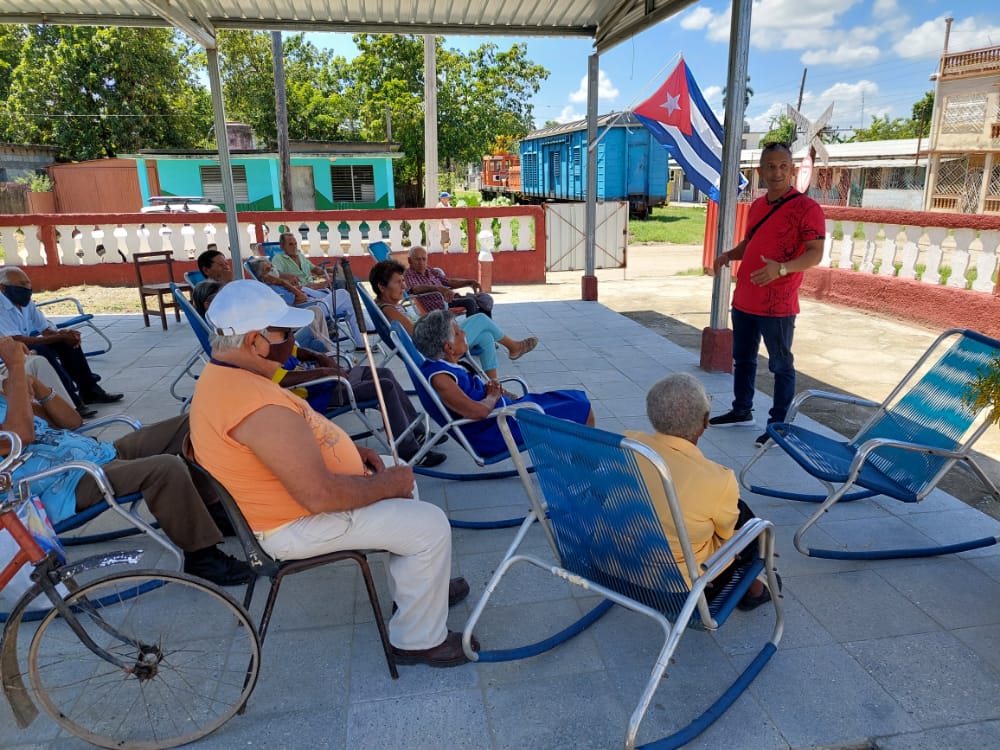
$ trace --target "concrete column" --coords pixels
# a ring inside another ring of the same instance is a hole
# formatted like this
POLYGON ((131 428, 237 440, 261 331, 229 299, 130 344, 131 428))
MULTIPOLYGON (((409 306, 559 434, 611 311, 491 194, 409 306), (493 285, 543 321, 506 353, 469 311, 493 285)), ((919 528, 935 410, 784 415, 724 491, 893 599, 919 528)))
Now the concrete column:
POLYGON ((924 195, 924 211, 930 211, 932 206, 932 200, 936 185, 936 181, 939 173, 940 157, 939 153, 932 153, 930 157, 928 171, 925 182, 924 195))
MULTIPOLYGON (((425 163, 425 207, 435 207, 437 203, 438 181, 438 141, 436 96, 437 92, 436 67, 436 38, 433 34, 424 36, 425 111, 424 115, 425 137, 424 159, 425 163)), ((428 245, 430 242, 430 227, 428 227, 428 245)))
POLYGON ((989 194, 989 190, 992 170, 994 162, 994 153, 990 151, 985 153, 983 177, 977 204, 977 213, 980 214, 984 213, 985 207, 985 201, 989 194))

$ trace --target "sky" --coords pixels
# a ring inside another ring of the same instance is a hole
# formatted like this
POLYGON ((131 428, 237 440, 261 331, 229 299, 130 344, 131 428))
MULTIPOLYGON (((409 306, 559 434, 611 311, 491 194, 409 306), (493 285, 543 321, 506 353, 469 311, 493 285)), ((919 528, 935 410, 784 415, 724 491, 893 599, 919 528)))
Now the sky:
MULTIPOLYGON (((754 0, 749 63, 751 98, 746 117, 752 131, 767 131, 778 114, 797 102, 803 71, 807 70, 801 112, 814 120, 833 102, 832 125, 845 129, 870 125, 873 116, 910 117, 912 105, 935 86, 929 77, 935 72, 943 47, 946 17, 954 17, 948 51, 953 52, 1000 44, 1000 1, 990 0, 754 0)), ((631 108, 653 93, 668 76, 678 53, 682 54, 706 98, 722 119, 722 93, 728 69, 729 1, 702 0, 600 56, 599 113, 631 108)), ((587 60, 593 49, 591 39, 527 38, 528 58, 551 71, 532 103, 537 127, 548 121, 567 122, 585 117, 587 60)), ((349 57, 354 53, 348 34, 310 34, 313 42, 349 57)), ((446 36, 445 47, 467 50, 489 40, 506 49, 513 42, 507 37, 476 37, 446 36)))

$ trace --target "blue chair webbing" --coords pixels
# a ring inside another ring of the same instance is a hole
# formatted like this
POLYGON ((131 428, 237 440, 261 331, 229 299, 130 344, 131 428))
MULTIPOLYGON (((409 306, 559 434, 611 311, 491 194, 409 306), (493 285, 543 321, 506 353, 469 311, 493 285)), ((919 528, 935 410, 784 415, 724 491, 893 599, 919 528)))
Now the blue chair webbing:
MULTIPOLYGON (((992 355, 1000 349, 1000 342, 965 331, 929 370, 863 434, 857 436, 849 445, 854 449, 870 438, 887 438, 955 451, 977 416, 963 401, 969 384, 988 363, 992 355)), ((870 455, 869 462, 891 481, 916 495, 920 494, 949 459, 917 452, 883 447, 870 455)))
POLYGON ((369 252, 377 262, 388 260, 391 256, 391 251, 388 245, 383 241, 376 241, 368 243, 368 248, 369 252))
POLYGON ((689 588, 679 569, 665 537, 662 523, 654 510, 649 494, 633 453, 621 446, 621 436, 523 410, 517 418, 547 504, 547 513, 562 567, 664 613, 670 617, 679 614, 689 593, 689 588))
POLYGON ((211 346, 209 336, 209 330, 207 322, 200 316, 191 303, 177 288, 175 284, 171 283, 170 288, 175 299, 195 335, 206 356, 211 356, 211 346))

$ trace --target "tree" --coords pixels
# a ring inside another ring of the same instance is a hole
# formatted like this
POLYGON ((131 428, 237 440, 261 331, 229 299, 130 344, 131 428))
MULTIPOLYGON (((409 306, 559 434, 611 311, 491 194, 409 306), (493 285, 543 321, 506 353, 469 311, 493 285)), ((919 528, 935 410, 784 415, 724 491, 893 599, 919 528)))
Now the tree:
POLYGON ((27 37, 27 27, 18 25, 0 25, 0 99, 6 100, 9 95, 12 75, 14 70, 20 62, 23 45, 27 37))
MULTIPOLYGON (((749 105, 751 97, 755 94, 750 84, 751 75, 746 75, 746 85, 743 110, 741 116, 745 113, 749 105)), ((727 105, 727 87, 723 87, 723 96, 722 101, 723 105, 723 109, 725 109, 727 105)))
POLYGON ((870 127, 856 129, 851 140, 855 142, 899 139, 915 137, 917 124, 911 119, 901 118, 890 119, 887 114, 880 117, 873 115, 870 127))
POLYGON ((915 123, 916 135, 920 137, 927 137, 929 133, 935 98, 933 90, 926 92, 923 98, 914 104, 911 110, 912 119, 915 123))
POLYGON ((58 146, 62 157, 75 160, 108 157, 149 148, 186 147, 200 139, 211 125, 208 98, 186 60, 186 49, 168 29, 54 26, 29 26, 18 63, 11 74, 5 137, 10 141, 58 146))
POLYGON ((760 143, 762 146, 772 143, 783 143, 790 144, 795 140, 796 134, 796 127, 794 122, 785 114, 781 114, 771 122, 771 129, 761 138, 760 143))
MULTIPOLYGON (((533 116, 529 101, 549 72, 526 59, 526 45, 516 44, 506 51, 489 42, 467 53, 443 49, 443 39, 437 38, 436 51, 438 78, 438 133, 439 153, 445 165, 475 163, 490 152, 498 135, 520 138, 532 128, 533 116)), ((394 141, 400 142, 404 158, 398 163, 397 178, 419 184, 423 173, 424 128, 423 123, 424 82, 422 37, 410 35, 357 35, 353 39, 360 52, 346 71, 351 81, 345 92, 358 114, 362 136, 369 140, 384 140, 386 110, 390 113, 394 141)))

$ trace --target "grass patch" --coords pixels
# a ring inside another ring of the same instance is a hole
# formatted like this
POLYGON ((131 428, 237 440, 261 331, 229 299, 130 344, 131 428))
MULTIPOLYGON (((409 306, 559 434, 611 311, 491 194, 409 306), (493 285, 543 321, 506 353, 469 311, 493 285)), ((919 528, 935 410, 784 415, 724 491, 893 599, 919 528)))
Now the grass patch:
POLYGON ((681 271, 675 273, 674 276, 701 276, 705 275, 704 269, 700 267, 691 268, 681 271))
POLYGON ((706 219, 706 210, 702 207, 680 207, 667 206, 654 208, 647 220, 629 220, 629 243, 664 243, 687 244, 702 244, 704 240, 706 219))

